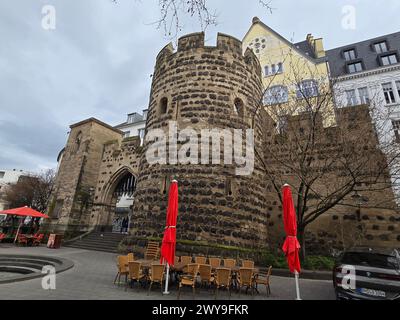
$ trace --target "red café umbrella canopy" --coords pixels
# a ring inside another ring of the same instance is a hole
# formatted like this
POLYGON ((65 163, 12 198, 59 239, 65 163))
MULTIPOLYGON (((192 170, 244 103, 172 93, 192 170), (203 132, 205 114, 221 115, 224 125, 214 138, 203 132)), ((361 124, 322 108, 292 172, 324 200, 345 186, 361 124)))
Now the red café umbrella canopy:
POLYGON ((176 234, 176 229, 178 210, 178 183, 174 179, 170 187, 169 193, 167 213, 166 222, 166 226, 162 243, 161 248, 161 263, 164 261, 168 263, 169 266, 173 266, 175 261, 176 234))
POLYGON ((297 228, 296 215, 293 202, 291 189, 289 185, 284 185, 283 190, 283 214, 284 226, 286 234, 286 239, 283 245, 282 249, 286 255, 289 268, 292 273, 300 273, 301 269, 300 266, 299 253, 300 245, 297 238, 297 228))
POLYGON ((28 216, 38 218, 49 218, 49 216, 45 214, 39 212, 33 209, 26 206, 24 207, 23 207, 12 209, 1 211, 0 210, 0 214, 11 215, 19 216, 23 216, 27 217, 28 216))

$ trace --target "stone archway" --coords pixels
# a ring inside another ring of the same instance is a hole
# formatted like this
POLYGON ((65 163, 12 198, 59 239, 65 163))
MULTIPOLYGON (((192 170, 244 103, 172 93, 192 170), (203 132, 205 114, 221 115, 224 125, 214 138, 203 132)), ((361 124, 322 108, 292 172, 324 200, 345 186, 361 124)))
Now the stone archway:
POLYGON ((127 232, 129 227, 130 219, 132 212, 133 199, 129 200, 133 196, 136 186, 137 177, 129 167, 122 167, 113 174, 103 188, 99 197, 99 201, 97 205, 99 207, 96 228, 100 228, 100 231, 115 232, 127 232), (120 227, 116 229, 115 220, 116 216, 120 219, 119 223, 120 227), (131 200, 132 204, 128 204, 131 200), (123 220, 127 217, 127 221, 123 220))

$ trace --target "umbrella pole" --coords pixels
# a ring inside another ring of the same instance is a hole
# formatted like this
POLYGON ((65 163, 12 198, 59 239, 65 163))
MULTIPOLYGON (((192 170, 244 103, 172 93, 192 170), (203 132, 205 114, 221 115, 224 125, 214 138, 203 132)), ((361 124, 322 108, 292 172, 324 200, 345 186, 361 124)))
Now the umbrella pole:
POLYGON ((162 293, 165 295, 171 294, 170 293, 168 290, 169 277, 169 273, 170 267, 168 263, 167 264, 166 274, 165 287, 165 291, 162 293))
POLYGON ((20 229, 22 223, 20 223, 18 227, 17 232, 15 237, 14 242, 15 243, 18 237, 20 229))
POLYGON ((296 288, 296 300, 301 300, 300 296, 299 283, 299 274, 296 270, 295 272, 295 276, 296 288))

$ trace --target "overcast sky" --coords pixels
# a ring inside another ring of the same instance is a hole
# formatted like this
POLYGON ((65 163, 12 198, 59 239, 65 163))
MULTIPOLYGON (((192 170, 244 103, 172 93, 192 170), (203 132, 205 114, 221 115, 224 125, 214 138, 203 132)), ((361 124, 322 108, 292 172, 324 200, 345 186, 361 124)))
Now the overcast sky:
MULTIPOLYGON (((170 41, 153 23, 159 18, 158 0, 120 0, 116 5, 110 0, 0 0, 0 169, 19 169, 37 171, 56 166, 56 158, 66 141, 69 125, 89 117, 94 117, 113 125, 123 122, 127 113, 140 112, 147 107, 153 69, 157 52, 170 41), (43 5, 53 5, 56 10, 56 30, 42 29, 42 9, 43 5)), ((396 0, 377 1, 373 0, 328 0, 324 1, 310 0, 272 0, 272 5, 275 9, 272 14, 263 9, 257 0, 210 0, 208 5, 218 13, 218 26, 209 28, 206 33, 207 43, 215 44, 217 32, 223 32, 242 39, 251 24, 252 17, 257 16, 282 35, 297 42, 304 40, 308 32, 324 39, 325 48, 329 49, 389 33, 400 31, 399 15, 400 1, 396 0), (343 6, 352 5, 356 8, 356 28, 351 30, 342 28, 343 6)), ((181 35, 201 30, 197 20, 188 18, 183 21, 184 25, 181 35)))

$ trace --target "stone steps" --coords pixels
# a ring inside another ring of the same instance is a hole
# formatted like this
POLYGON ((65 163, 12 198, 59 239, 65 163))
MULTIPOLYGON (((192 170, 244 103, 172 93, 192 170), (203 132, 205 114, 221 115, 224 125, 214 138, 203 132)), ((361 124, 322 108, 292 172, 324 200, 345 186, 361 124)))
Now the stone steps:
POLYGON ((78 240, 71 243, 65 244, 66 247, 76 248, 94 251, 100 251, 104 252, 117 253, 117 249, 119 244, 126 236, 126 234, 104 233, 100 233, 96 232, 90 234, 86 237, 78 240))

